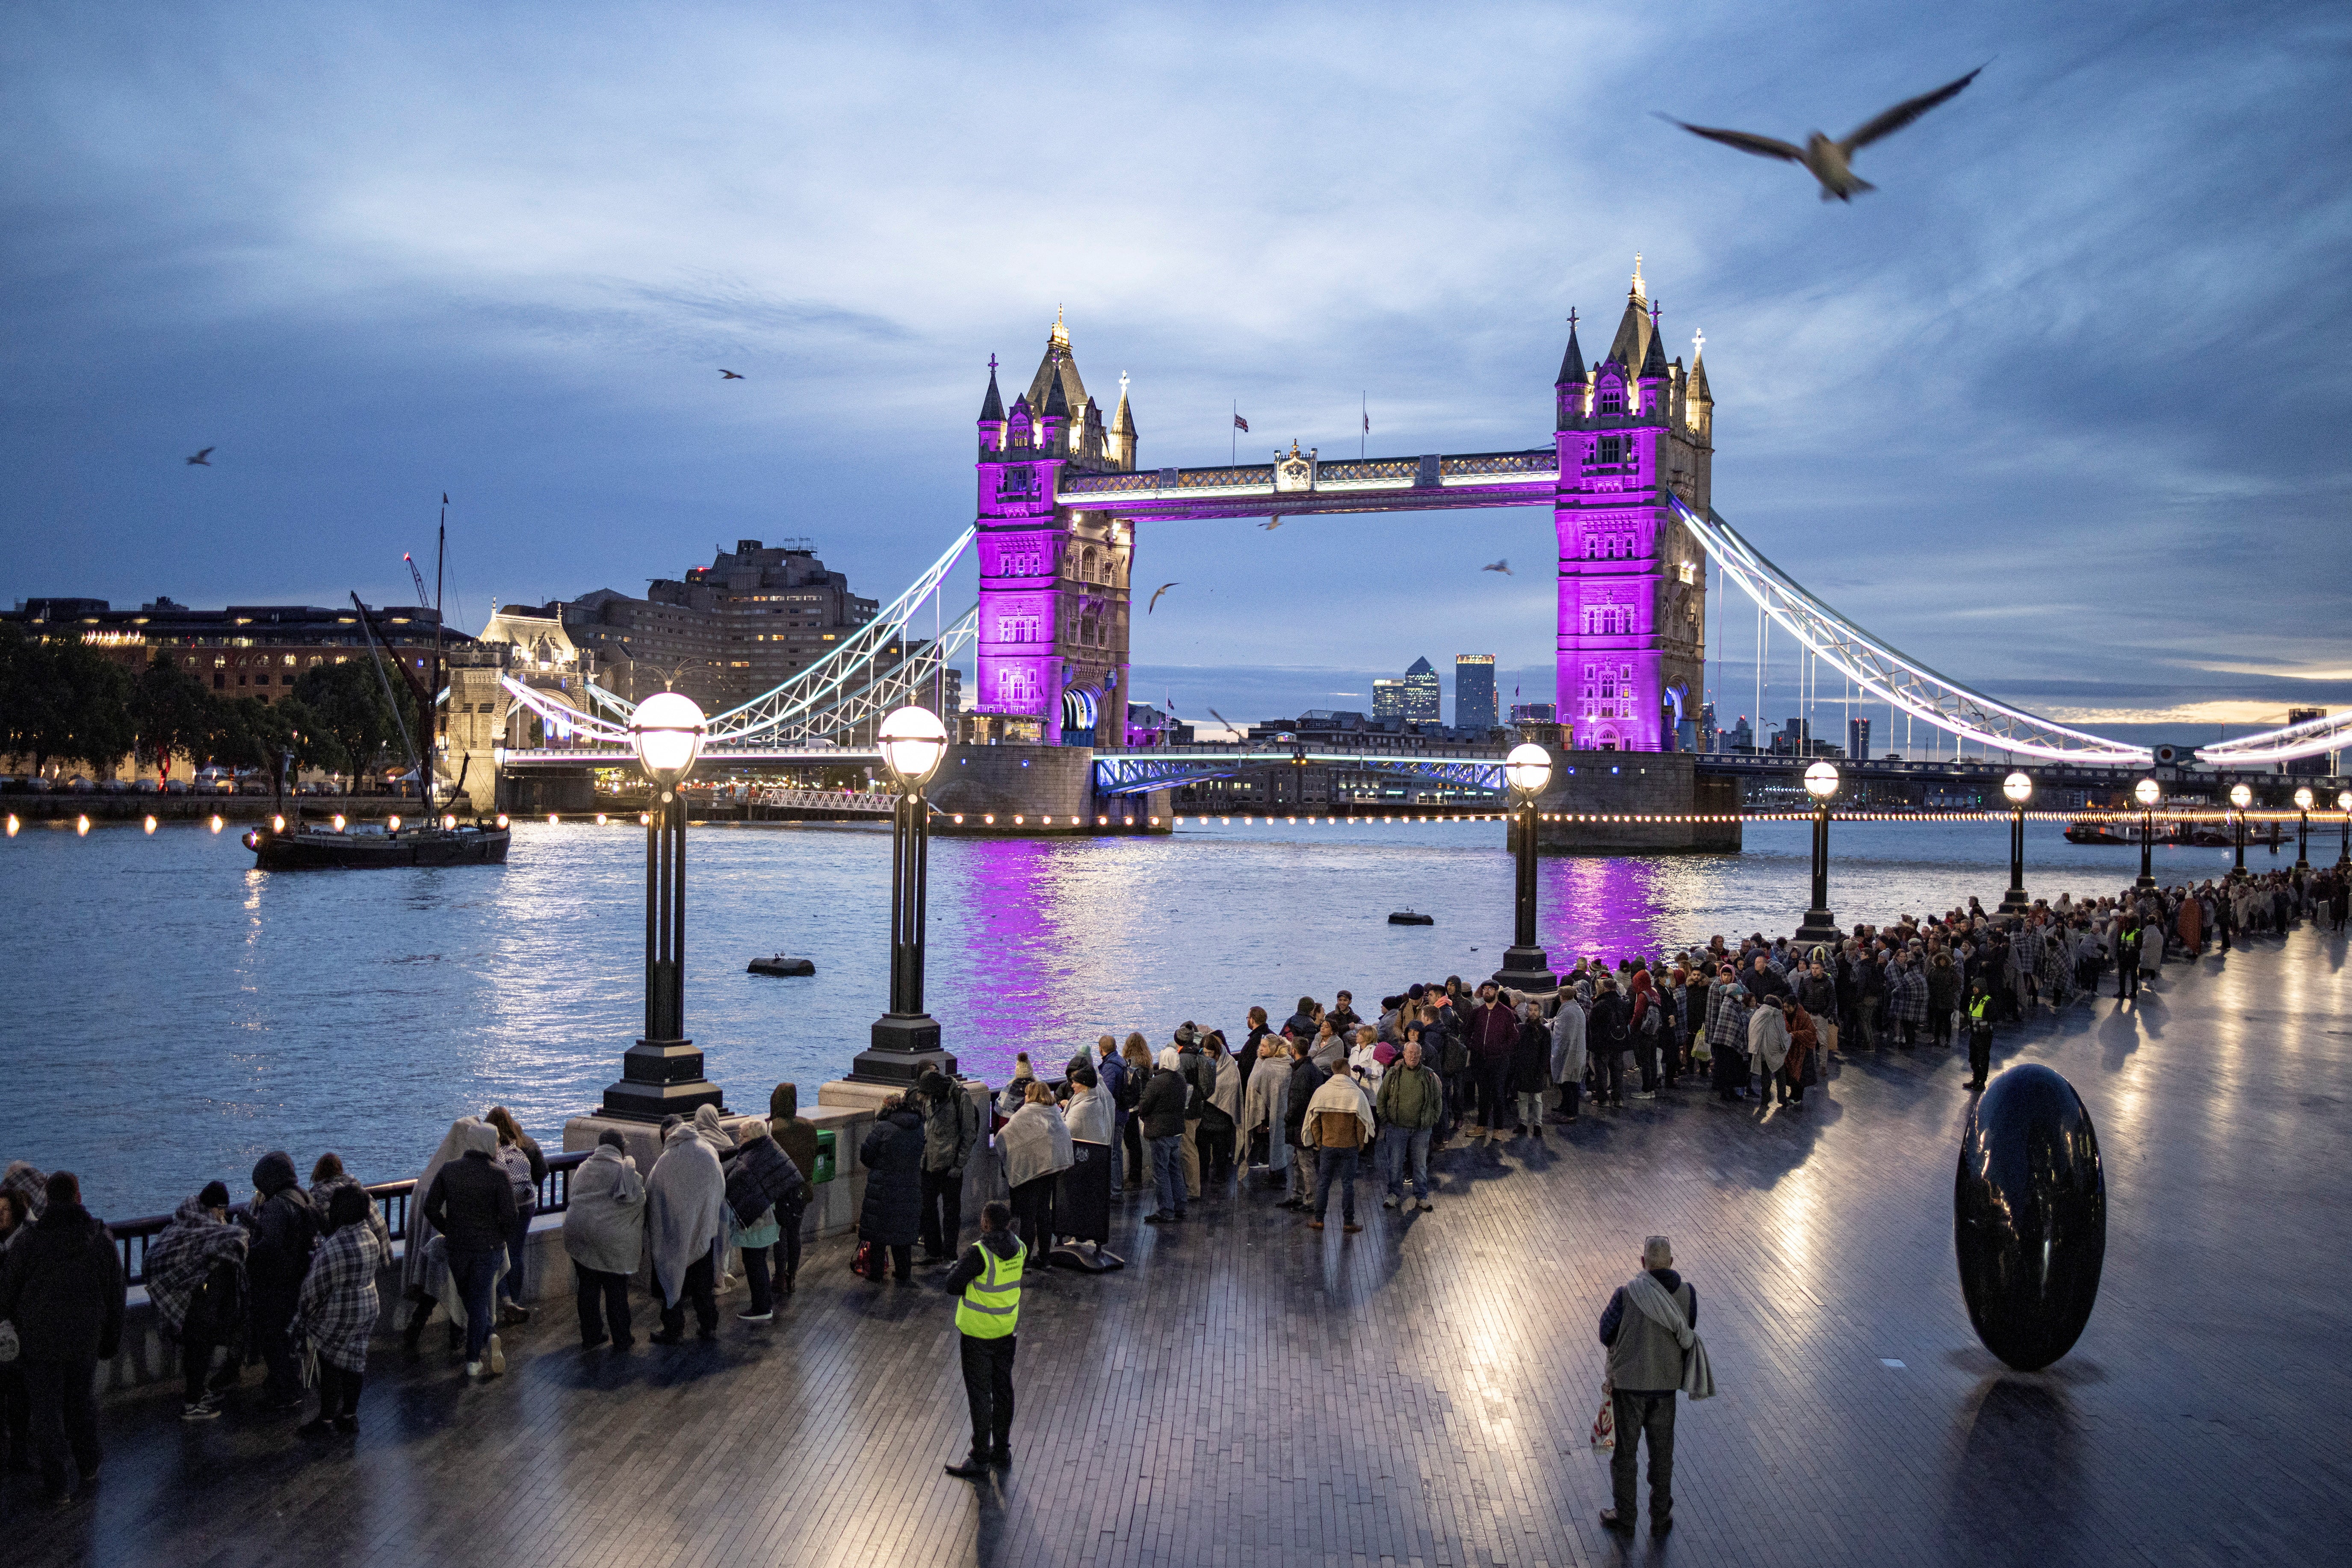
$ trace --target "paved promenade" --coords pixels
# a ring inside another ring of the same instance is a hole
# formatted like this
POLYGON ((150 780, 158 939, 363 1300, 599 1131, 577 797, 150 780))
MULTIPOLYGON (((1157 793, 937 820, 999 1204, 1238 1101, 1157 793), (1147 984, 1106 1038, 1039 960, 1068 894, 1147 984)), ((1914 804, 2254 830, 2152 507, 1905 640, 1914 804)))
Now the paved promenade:
POLYGON ((2107 998, 2000 1039, 1998 1060, 2042 1059, 2074 1080, 2095 1114, 2111 1191, 2111 1232, 2099 1304, 2076 1350, 2044 1374, 2013 1374, 1978 1345, 1957 1290, 1950 1214, 1965 1062, 1927 1049, 1846 1061, 1804 1114, 1763 1118, 1691 1091, 1495 1152, 1449 1152, 1435 1213, 1401 1219, 1367 1191, 1363 1235, 1312 1234, 1261 1194, 1206 1198, 1172 1235, 1123 1207, 1125 1274, 1038 1279, 1024 1308, 1014 1470, 980 1488, 941 1475, 967 1433, 948 1301, 932 1289, 858 1282, 839 1242, 813 1250, 799 1297, 765 1330, 726 1320, 716 1346, 583 1354, 562 1310, 513 1335, 509 1376, 467 1387, 436 1348, 414 1363, 379 1342, 357 1442, 309 1443, 251 1412, 183 1427, 173 1390, 125 1394, 104 1410, 109 1460, 93 1503, 37 1514, 30 1479, 9 1482, 9 1563, 635 1567, 715 1563, 1263 1564, 1738 1563, 1743 1564, 2336 1563, 2352 1527, 2352 992, 2342 942, 2306 930, 2221 961, 2170 967, 2135 1014, 2107 998), (1675 1534, 1620 1542, 1594 1521, 1608 1497, 1605 1458, 1586 1445, 1601 1370, 1593 1321, 1653 1230, 1674 1236, 1722 1394, 1680 1411, 1675 1534))

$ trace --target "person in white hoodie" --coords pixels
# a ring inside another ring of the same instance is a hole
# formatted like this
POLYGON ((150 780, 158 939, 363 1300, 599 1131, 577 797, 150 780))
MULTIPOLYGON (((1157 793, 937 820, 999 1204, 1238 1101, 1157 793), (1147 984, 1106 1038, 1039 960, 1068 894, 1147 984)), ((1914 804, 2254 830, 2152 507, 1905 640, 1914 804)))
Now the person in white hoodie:
POLYGON ((1549 1071, 1560 1092, 1559 1121, 1571 1123, 1578 1120, 1578 1108, 1587 1065, 1587 1009, 1574 995, 1563 992, 1560 1004, 1551 1024, 1552 1044, 1549 1071))

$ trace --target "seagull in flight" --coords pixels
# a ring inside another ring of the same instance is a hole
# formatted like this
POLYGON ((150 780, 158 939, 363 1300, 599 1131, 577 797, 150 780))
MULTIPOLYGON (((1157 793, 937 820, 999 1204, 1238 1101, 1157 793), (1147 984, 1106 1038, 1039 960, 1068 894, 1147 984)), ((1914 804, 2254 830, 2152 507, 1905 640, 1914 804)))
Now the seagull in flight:
POLYGON ((1219 724, 1233 732, 1234 737, 1238 737, 1240 733, 1238 727, 1234 725, 1226 720, 1211 706, 1207 710, 1219 724))
POLYGON ((730 370, 720 368, 719 372, 724 379, 746 379, 742 375, 730 370))
POLYGON ((1822 200, 1851 201, 1852 195, 1876 188, 1853 173, 1850 161, 1856 151, 1902 129, 1964 89, 1985 68, 1981 66, 1948 84, 1897 104, 1859 126, 1841 141, 1832 141, 1816 130, 1802 149, 1785 141, 1738 131, 1694 125, 1660 112, 1657 116, 1696 135, 1755 154, 1798 163, 1813 174, 1820 184, 1822 200))
POLYGON ((1279 516, 1269 519, 1259 525, 1264 530, 1270 531, 1279 528, 1285 520, 1279 516))
POLYGON ((1507 575, 1514 575, 1507 558, 1480 567, 1481 572, 1494 572, 1507 575))
POLYGON ((1169 589, 1181 584, 1177 582, 1171 582, 1162 584, 1155 591, 1147 607, 1147 616, 1153 612, 1159 600, 1169 589))
POLYGON ((212 466, 209 461, 209 454, 216 447, 209 446, 185 459, 185 464, 189 466, 212 466))

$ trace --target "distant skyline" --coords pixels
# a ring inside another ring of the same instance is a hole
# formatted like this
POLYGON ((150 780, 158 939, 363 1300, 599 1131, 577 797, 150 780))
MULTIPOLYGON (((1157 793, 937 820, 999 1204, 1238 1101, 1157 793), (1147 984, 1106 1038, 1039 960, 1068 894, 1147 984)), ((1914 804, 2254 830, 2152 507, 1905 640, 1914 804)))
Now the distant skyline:
MULTIPOLYGON (((1236 437, 1244 458, 1298 441, 1352 456, 1539 445, 1571 306, 1602 349, 1638 250, 1675 353, 1703 327, 1716 405, 1717 509, 1822 599, 1951 677, 2050 717, 2127 739, 2209 739, 2352 701, 2342 637, 2352 382, 2347 366, 2346 14, 2285 5, 1851 8, 1789 6, 1222 7, 850 12, 814 7, 16 5, 1 26, 0 437, 0 599, 399 602, 449 491, 454 622, 478 627, 490 605, 644 588, 739 537, 804 536, 864 594, 887 599, 972 517, 972 429, 992 353, 1025 380, 1060 308, 1090 386, 1129 376, 1145 466, 1223 461, 1236 437), (1649 111, 1787 134, 1832 131, 1990 58, 1969 92, 1870 153, 1874 195, 1822 205, 1801 174, 1686 136, 1649 111)), ((1158 525, 1139 538, 1138 584, 1181 583, 1134 630, 1135 697, 1238 721, 1370 702, 1370 680, 1424 648, 1496 650, 1498 700, 1552 700, 1550 518, 1533 511, 1158 525)), ((1799 672, 1777 638, 1758 716, 1753 606, 1716 600, 1706 684, 1720 714, 1786 722, 1799 672)))

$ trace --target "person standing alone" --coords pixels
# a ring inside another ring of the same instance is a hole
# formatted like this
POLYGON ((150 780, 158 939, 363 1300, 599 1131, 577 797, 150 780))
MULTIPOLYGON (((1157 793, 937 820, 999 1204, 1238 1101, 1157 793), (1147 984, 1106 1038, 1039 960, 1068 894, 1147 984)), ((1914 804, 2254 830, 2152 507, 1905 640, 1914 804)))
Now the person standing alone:
POLYGON ((115 1237, 81 1205, 78 1178, 68 1171, 47 1176, 41 1215, 16 1234, 0 1268, 0 1319, 14 1322, 21 1344, 18 1359, 29 1409, 29 1439, 52 1505, 63 1506, 74 1500, 67 1483, 68 1456, 79 1469, 85 1491, 96 1478, 101 1462, 94 1386, 96 1366, 120 1349, 126 1299, 125 1279, 115 1237))
POLYGON ((1650 1506, 1653 1535, 1664 1536, 1672 1527, 1672 1473, 1676 1392, 1686 1389, 1695 1399, 1707 1397, 1715 1392, 1696 1332, 1696 1291, 1674 1270, 1670 1238, 1654 1235, 1645 1239, 1641 1271, 1612 1295, 1599 1321, 1599 1339, 1608 1352, 1607 1363, 1617 1441, 1612 1458, 1613 1506, 1599 1514, 1601 1524, 1612 1530, 1631 1531, 1636 1518, 1637 1442, 1646 1442, 1649 1448, 1650 1506))
POLYGON ((946 1289, 959 1298, 954 1319, 960 1334, 961 1362, 972 1427, 971 1451, 965 1462, 943 1467, 949 1474, 966 1479, 984 1479, 991 1466, 1010 1467, 1009 1436, 1015 1406, 1012 1373, 1016 1352, 1020 1293, 1027 1252, 1012 1230, 1010 1205, 993 1199, 982 1207, 980 1237, 963 1255, 945 1279, 946 1289))

